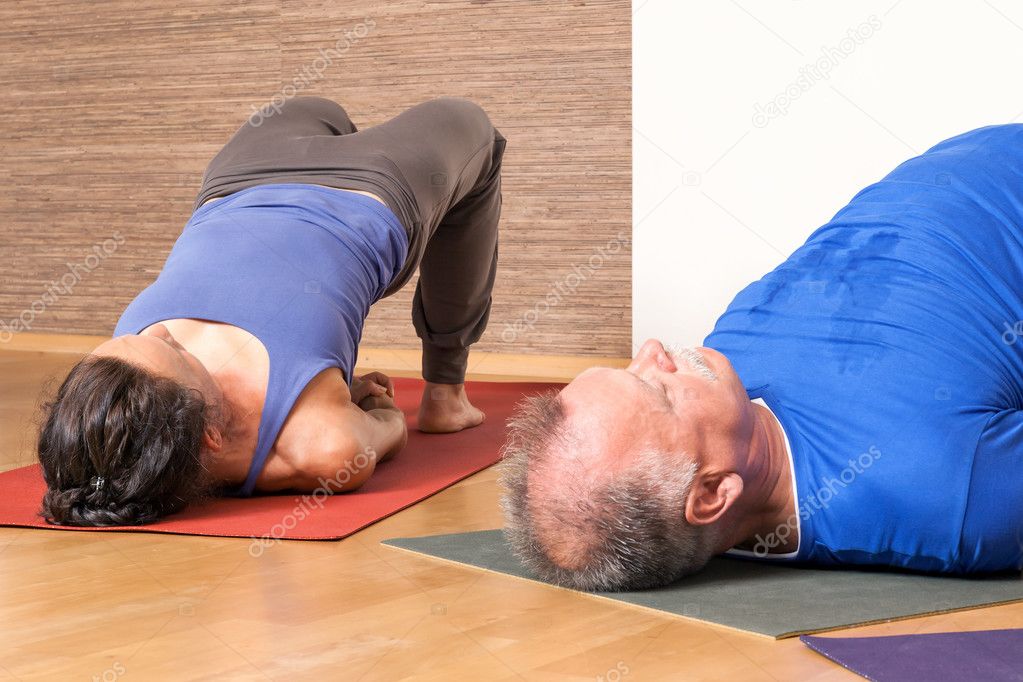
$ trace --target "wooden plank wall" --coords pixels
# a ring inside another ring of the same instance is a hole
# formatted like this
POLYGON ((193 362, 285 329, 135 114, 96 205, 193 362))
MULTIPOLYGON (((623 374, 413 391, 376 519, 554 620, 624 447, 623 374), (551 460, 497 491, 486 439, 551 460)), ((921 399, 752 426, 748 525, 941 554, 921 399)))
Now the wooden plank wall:
MULTIPOLYGON (((483 105, 509 142, 506 154, 500 267, 490 328, 477 348, 494 352, 630 356, 631 181, 630 4, 625 0, 530 1, 526 0, 258 0, 215 2, 208 0, 52 0, 4 0, 0 5, 0 85, 8 100, 0 110, 0 250, 0 342, 8 329, 108 335, 131 298, 154 279, 187 218, 206 163, 253 110, 280 93, 328 96, 342 102, 360 129, 379 122, 422 100, 441 95, 467 96, 483 105)), ((409 316, 412 287, 374 307, 362 342, 369 347, 417 348, 409 316)))

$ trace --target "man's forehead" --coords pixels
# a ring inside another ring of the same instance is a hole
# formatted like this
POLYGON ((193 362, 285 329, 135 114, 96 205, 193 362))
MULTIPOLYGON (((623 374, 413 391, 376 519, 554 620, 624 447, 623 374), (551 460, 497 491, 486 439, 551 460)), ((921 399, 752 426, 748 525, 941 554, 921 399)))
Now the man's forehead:
POLYGON ((588 369, 579 375, 561 391, 560 398, 567 414, 583 410, 587 413, 609 411, 614 411, 635 391, 627 377, 618 376, 624 371, 601 367, 588 369))
POLYGON ((581 442, 586 442, 590 447, 616 457, 626 452, 635 452, 645 448, 665 449, 678 446, 684 441, 694 448, 693 439, 700 439, 699 423, 683 422, 673 411, 665 408, 653 397, 656 392, 644 387, 642 380, 624 369, 594 368, 583 373, 561 391, 561 401, 565 412, 567 431, 581 442))
POLYGON ((613 370, 606 368, 594 368, 581 374, 561 391, 560 397, 566 417, 566 426, 572 437, 582 441, 596 439, 604 445, 623 438, 632 439, 631 433, 635 425, 630 418, 631 414, 644 408, 644 402, 627 377, 616 376, 623 370, 613 370))

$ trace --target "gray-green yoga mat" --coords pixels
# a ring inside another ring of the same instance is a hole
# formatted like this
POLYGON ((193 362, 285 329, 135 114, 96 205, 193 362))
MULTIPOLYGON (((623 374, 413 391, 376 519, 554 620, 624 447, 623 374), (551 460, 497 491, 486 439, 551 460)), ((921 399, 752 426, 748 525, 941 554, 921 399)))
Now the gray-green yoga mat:
MULTIPOLYGON (((806 569, 725 558, 714 558, 704 571, 665 588, 633 592, 587 594, 780 639, 803 634, 881 621, 1023 600, 1023 581, 1018 575, 981 578, 936 577, 880 571, 806 569)), ((521 578, 532 579, 507 547, 499 529, 466 533, 385 540, 385 545, 521 578)))

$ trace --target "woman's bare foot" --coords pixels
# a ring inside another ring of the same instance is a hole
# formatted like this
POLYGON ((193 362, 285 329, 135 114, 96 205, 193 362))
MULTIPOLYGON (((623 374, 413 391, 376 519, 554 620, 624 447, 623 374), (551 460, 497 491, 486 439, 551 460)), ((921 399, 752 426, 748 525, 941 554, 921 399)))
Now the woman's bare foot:
POLYGON ((486 415, 470 403, 464 388, 464 384, 437 384, 426 382, 418 414, 418 430, 429 433, 451 433, 476 426, 483 422, 486 415))

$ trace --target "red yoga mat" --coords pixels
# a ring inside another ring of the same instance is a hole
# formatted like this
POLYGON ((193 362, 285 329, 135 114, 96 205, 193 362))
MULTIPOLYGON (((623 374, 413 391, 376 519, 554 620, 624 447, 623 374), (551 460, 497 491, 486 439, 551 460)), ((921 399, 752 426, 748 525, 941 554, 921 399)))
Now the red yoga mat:
POLYGON ((415 415, 424 382, 413 379, 394 379, 397 404, 405 411, 409 426, 409 440, 405 449, 379 465, 368 482, 355 492, 335 495, 313 494, 277 494, 238 498, 221 498, 179 512, 153 524, 141 526, 77 527, 48 525, 37 513, 46 487, 38 464, 0 473, 0 525, 62 530, 150 532, 233 537, 260 538, 270 544, 279 539, 304 540, 338 540, 424 499, 497 462, 507 420, 516 402, 527 395, 562 386, 558 384, 467 382, 467 391, 472 402, 487 414, 483 425, 453 434, 425 434, 415 430, 415 415))

